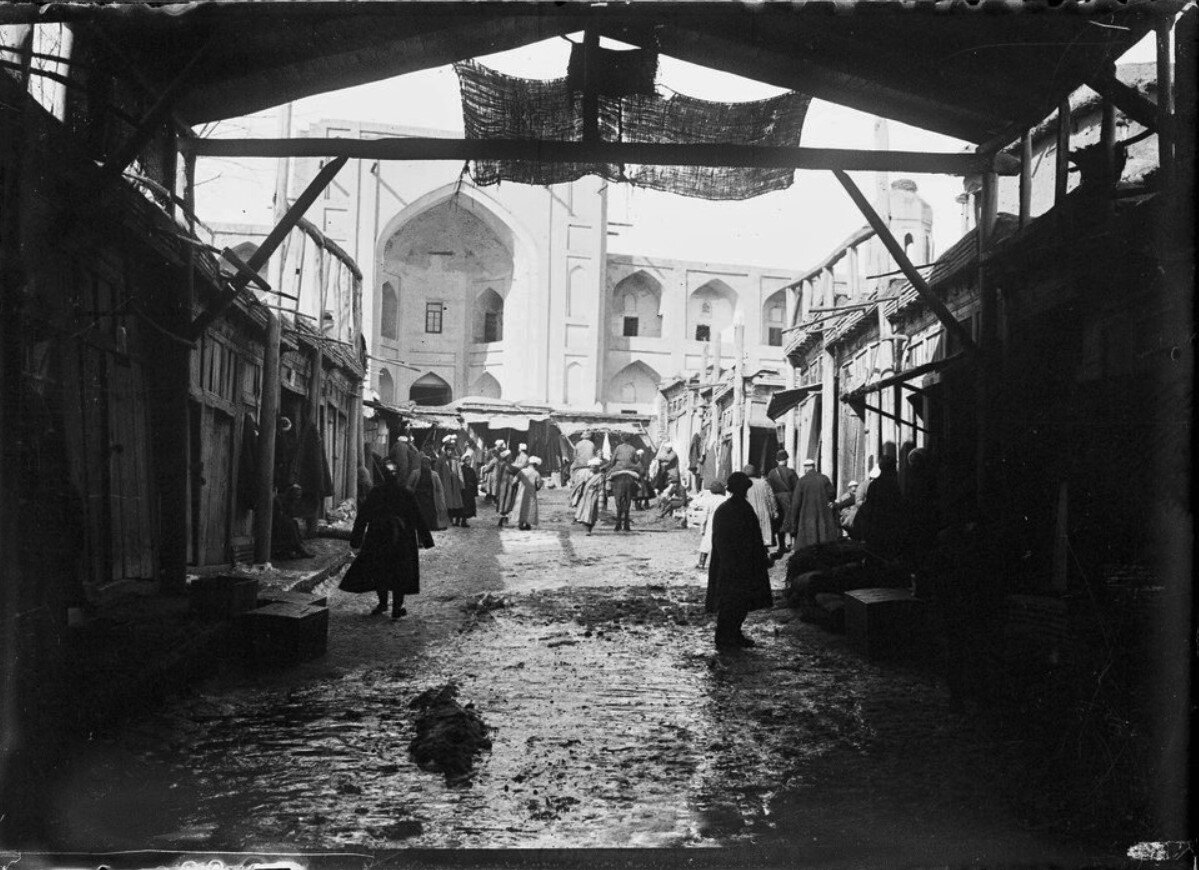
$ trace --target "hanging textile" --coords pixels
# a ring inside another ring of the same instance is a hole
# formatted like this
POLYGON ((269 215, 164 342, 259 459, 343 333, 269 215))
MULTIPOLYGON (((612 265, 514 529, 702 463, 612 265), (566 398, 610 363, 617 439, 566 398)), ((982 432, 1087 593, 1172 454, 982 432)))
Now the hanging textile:
MULTIPOLYGON (((725 144, 779 146, 798 146, 810 97, 792 92, 771 99, 741 103, 719 103, 676 94, 669 97, 637 94, 621 97, 601 95, 598 99, 599 139, 608 142, 675 144, 725 144)), ((568 79, 533 80, 504 75, 470 60, 454 64, 460 83, 466 137, 472 139, 523 139, 558 141, 582 141, 583 128, 582 95, 572 88, 568 79)), ((506 181, 539 185, 570 182, 590 173, 644 187, 710 200, 739 200, 790 187, 795 170, 780 168, 545 163, 533 161, 471 161, 471 177, 480 187, 506 181)))

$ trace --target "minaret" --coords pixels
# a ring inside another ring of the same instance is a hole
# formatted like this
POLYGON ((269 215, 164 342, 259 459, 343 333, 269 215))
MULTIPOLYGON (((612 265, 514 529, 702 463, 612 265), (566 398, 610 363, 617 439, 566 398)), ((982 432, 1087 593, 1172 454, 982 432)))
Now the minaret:
MULTIPOLYGON (((877 171, 875 182, 875 199, 874 206, 879 215, 889 224, 891 216, 890 183, 889 174, 885 171, 877 171)), ((889 151, 889 126, 886 118, 876 117, 874 123, 874 149, 881 151, 889 151)))

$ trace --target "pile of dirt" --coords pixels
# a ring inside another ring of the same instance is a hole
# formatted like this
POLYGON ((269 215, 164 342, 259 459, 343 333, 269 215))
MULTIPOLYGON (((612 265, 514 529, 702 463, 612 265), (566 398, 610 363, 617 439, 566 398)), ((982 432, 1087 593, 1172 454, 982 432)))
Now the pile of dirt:
POLYGON ((536 616, 556 620, 571 618, 579 625, 587 629, 639 626, 687 625, 705 620, 703 607, 704 589, 695 587, 668 587, 660 585, 649 585, 638 587, 628 587, 615 596, 611 589, 574 589, 568 600, 552 592, 532 593, 521 600, 521 610, 530 611, 536 616))
POLYGON ((462 605, 462 610, 470 614, 480 616, 510 606, 507 598, 491 592, 485 592, 473 600, 462 605))
POLYGON ((488 734, 489 729, 470 703, 464 706, 457 700, 458 686, 452 682, 420 692, 408 705, 420 712, 415 724, 416 736, 410 743, 409 749, 414 761, 422 770, 444 773, 447 784, 457 784, 469 781, 476 754, 492 747, 492 742, 488 734))

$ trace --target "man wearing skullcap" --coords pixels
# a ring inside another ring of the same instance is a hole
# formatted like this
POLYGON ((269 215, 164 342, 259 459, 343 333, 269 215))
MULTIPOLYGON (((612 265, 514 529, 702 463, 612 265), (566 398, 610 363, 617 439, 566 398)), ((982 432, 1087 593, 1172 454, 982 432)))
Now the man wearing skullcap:
POLYGON ((631 531, 630 522, 630 511, 633 497, 639 489, 641 470, 640 463, 636 460, 635 447, 621 436, 617 436, 619 442, 613 451, 612 460, 607 477, 611 481, 616 511, 616 531, 631 531))
POLYGON ((776 455, 776 466, 767 474, 767 482, 772 492, 777 508, 775 527, 777 538, 776 558, 780 558, 787 549, 788 528, 787 521, 791 516, 791 497, 800 476, 788 465, 789 453, 785 450, 779 450, 776 455))
POLYGON ((512 461, 512 452, 507 449, 503 449, 497 463, 496 472, 498 479, 497 499, 496 506, 499 517, 498 526, 502 527, 508 524, 509 516, 515 505, 516 501, 518 477, 521 469, 516 467, 512 461))
POLYGON ((769 581, 770 558, 761 536, 757 516, 745 497, 752 485, 750 478, 741 471, 729 475, 727 487, 730 497, 714 511, 712 525, 712 547, 705 604, 707 610, 717 615, 715 642, 719 651, 756 646, 755 642, 743 634, 742 625, 749 611, 771 607, 774 603, 769 581))
POLYGON ((831 482, 826 476, 816 470, 814 459, 804 459, 804 472, 796 482, 791 501, 792 520, 788 525, 794 537, 796 551, 818 543, 837 540, 840 536, 840 530, 833 513, 832 504, 835 498, 835 491, 831 482))
POLYGON ((574 452, 571 467, 571 478, 572 484, 578 481, 583 471, 589 467, 590 460, 595 456, 595 444, 591 439, 589 433, 584 433, 574 447, 574 452))
POLYGON ((452 525, 459 526, 462 522, 462 492, 461 461, 457 451, 455 434, 448 434, 442 440, 442 446, 434 460, 433 469, 440 479, 445 498, 447 511, 452 525))
POLYGON ((836 513, 839 524, 844 531, 848 532, 852 527, 859 503, 857 499, 858 484, 857 480, 851 480, 847 485, 846 492, 834 502, 833 508, 836 513))

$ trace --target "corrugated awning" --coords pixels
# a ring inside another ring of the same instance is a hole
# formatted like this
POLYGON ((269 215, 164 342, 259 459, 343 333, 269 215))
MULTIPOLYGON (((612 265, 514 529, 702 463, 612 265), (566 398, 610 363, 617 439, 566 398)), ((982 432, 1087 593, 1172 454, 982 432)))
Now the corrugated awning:
POLYGON ((773 395, 765 413, 770 420, 778 420, 781 416, 799 405, 808 394, 821 388, 821 383, 817 382, 778 392, 773 395))
POLYGON ((930 373, 937 372, 964 358, 964 354, 959 352, 943 359, 930 362, 859 387, 843 395, 841 401, 853 401, 861 399, 867 395, 930 373))

